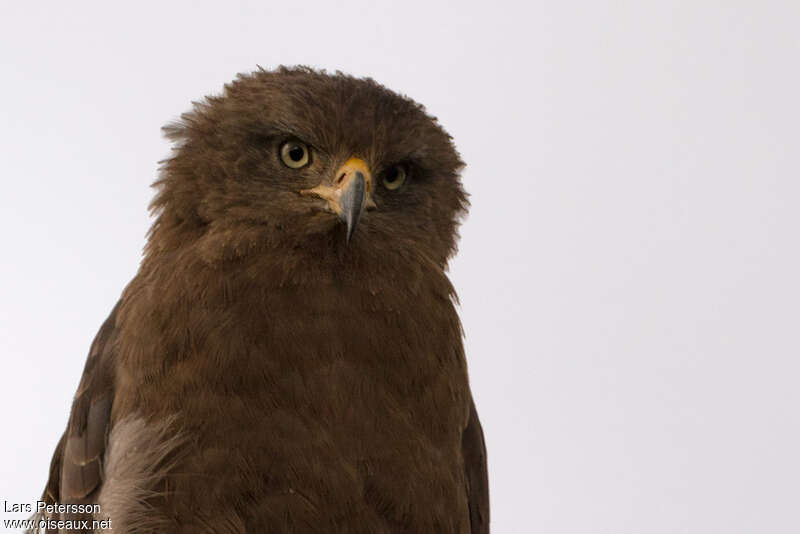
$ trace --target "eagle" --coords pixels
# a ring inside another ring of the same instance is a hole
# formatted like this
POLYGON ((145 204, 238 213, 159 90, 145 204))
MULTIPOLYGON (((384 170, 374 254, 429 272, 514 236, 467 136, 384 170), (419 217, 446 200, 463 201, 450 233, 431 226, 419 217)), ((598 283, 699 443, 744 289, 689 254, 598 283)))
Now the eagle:
POLYGON ((469 203, 459 176, 464 165, 450 137, 424 107, 370 79, 300 67, 260 68, 237 76, 220 94, 207 97, 163 130, 173 149, 161 166, 150 208, 154 217, 140 266, 92 342, 65 431, 56 446, 37 518, 37 531, 216 533, 489 533, 488 477, 483 433, 471 393, 455 291, 446 274, 469 203))

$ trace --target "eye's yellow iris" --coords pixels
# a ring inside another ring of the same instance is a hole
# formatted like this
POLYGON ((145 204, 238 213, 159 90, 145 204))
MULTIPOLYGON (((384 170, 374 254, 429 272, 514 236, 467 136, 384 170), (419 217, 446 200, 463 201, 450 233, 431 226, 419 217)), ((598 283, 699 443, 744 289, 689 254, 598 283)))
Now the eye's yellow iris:
POLYGON ((288 167, 294 169, 299 169, 309 164, 310 160, 310 150, 308 146, 301 142, 297 141, 287 141, 280 146, 280 157, 283 163, 288 167))
POLYGON ((400 166, 395 166, 386 173, 383 179, 383 185, 390 190, 398 190, 404 183, 406 181, 407 173, 404 167, 400 166))

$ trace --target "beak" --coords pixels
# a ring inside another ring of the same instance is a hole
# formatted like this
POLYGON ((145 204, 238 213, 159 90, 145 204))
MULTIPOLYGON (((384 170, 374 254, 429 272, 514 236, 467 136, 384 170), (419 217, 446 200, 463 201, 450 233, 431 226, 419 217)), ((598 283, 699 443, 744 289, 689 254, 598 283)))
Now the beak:
POLYGON ((340 205, 342 210, 339 216, 342 221, 346 223, 347 229, 347 241, 349 241, 353 234, 362 213, 366 196, 366 181, 362 172, 356 171, 348 184, 342 190, 340 201, 340 205))
POLYGON ((321 184, 311 189, 299 191, 305 195, 313 195, 327 200, 330 208, 346 225, 346 233, 348 243, 355 232, 359 220, 364 209, 370 209, 376 207, 370 196, 372 178, 368 166, 361 158, 351 158, 337 170, 334 176, 333 185, 321 184))

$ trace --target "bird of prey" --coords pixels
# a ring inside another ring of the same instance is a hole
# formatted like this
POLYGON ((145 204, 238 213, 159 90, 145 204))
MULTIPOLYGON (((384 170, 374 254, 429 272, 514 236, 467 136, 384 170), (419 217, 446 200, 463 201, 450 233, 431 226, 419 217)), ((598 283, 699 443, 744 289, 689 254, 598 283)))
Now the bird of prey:
POLYGON ((155 217, 140 267, 92 343, 66 429, 54 453, 38 519, 48 521, 40 530, 63 528, 104 531, 92 521, 108 519, 114 532, 243 533, 489 533, 489 510, 485 444, 470 389, 454 290, 445 273, 468 202, 459 177, 463 165, 450 137, 422 106, 372 81, 298 66, 240 75, 218 95, 205 98, 164 130, 174 149, 162 165, 151 209, 155 217))

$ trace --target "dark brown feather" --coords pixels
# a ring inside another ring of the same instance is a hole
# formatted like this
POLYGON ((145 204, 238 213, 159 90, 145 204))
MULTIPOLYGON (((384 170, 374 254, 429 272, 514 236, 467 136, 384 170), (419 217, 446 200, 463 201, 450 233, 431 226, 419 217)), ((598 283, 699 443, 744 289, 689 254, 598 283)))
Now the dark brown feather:
MULTIPOLYGON (((49 504, 86 504, 94 502, 97 490, 101 484, 103 456, 106 446, 106 438, 109 427, 113 389, 113 342, 118 303, 101 327, 92 344, 80 383, 74 399, 67 428, 61 438, 52 459, 49 479, 41 500, 49 504)), ((82 514, 50 515, 49 519, 89 519, 90 515, 82 514)))
POLYGON ((470 401, 470 418, 462 437, 462 452, 466 471, 471 529, 471 534, 488 534, 490 520, 488 475, 485 442, 482 428, 473 402, 470 401))
POLYGON ((453 289, 444 271, 455 249, 458 223, 468 205, 458 177, 462 164, 446 132, 417 104, 369 81, 297 68, 241 76, 219 96, 206 99, 165 130, 177 147, 165 164, 152 207, 156 215, 141 267, 93 345, 64 439, 54 454, 61 480, 48 482, 47 495, 59 487, 58 499, 100 499, 124 531, 223 532, 488 532, 488 498, 483 437, 471 397, 453 289), (371 193, 377 208, 363 215, 349 244, 339 219, 297 192, 326 181, 350 157, 362 157, 376 178, 371 193), (278 146, 288 138, 300 139, 314 150, 309 166, 293 170, 280 163, 278 146), (393 192, 381 186, 380 178, 398 163, 409 170, 408 184, 393 192))

